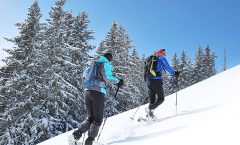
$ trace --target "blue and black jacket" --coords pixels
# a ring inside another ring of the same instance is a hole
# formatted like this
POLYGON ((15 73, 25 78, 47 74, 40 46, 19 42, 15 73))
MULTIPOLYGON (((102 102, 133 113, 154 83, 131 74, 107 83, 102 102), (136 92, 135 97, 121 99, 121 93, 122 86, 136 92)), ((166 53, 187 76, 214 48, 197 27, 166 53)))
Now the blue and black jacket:
MULTIPOLYGON (((157 57, 157 61, 156 72, 163 74, 162 73, 162 72, 164 69, 169 72, 170 75, 174 75, 175 73, 174 69, 171 67, 165 57, 159 56, 157 57)), ((150 78, 150 79, 155 80, 162 80, 162 77, 161 76, 158 76, 154 77, 150 78)))

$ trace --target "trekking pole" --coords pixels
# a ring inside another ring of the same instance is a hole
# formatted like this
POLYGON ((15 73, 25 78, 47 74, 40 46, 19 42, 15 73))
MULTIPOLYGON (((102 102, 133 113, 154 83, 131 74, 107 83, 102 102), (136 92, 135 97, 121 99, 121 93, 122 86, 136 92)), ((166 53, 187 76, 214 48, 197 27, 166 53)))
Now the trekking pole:
POLYGON ((141 106, 144 102, 147 96, 145 96, 141 103, 140 104, 140 105, 136 110, 133 115, 133 116, 130 117, 131 120, 134 120, 135 116, 135 115, 138 111, 141 106))
MULTIPOLYGON (((101 134, 107 120, 106 116, 104 119, 104 121, 102 127, 99 133, 99 135, 97 139, 98 142, 99 139, 101 134)), ((114 96, 115 99, 119 90, 120 86, 118 85, 116 92, 114 96)))
POLYGON ((84 145, 85 137, 86 132, 85 134, 84 132, 83 139, 82 145, 84 145))
POLYGON ((98 141, 102 132, 103 129, 106 122, 107 118, 104 118, 104 121, 101 129, 98 137, 97 140, 98 141))
POLYGON ((178 99, 178 94, 177 94, 179 90, 178 79, 178 75, 176 78, 176 85, 177 89, 176 94, 176 104, 175 102, 176 108, 176 116, 178 112, 177 104, 178 106, 178 101, 177 97, 178 99))
POLYGON ((115 95, 114 94, 114 99, 115 99, 119 90, 120 86, 118 85, 117 84, 117 89, 115 95))

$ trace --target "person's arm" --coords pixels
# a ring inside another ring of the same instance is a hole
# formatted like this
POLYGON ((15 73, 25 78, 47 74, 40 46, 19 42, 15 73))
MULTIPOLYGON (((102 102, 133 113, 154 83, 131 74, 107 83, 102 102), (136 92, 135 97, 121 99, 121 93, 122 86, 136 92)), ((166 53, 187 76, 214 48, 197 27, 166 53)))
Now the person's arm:
POLYGON ((175 73, 174 69, 171 67, 166 59, 167 58, 161 57, 162 58, 158 61, 161 61, 163 68, 169 72, 171 74, 169 75, 174 75, 175 73))
POLYGON ((103 66, 101 70, 101 73, 104 81, 111 84, 116 84, 120 81, 119 80, 118 78, 113 76, 112 73, 112 68, 111 64, 107 63, 103 63, 103 66))

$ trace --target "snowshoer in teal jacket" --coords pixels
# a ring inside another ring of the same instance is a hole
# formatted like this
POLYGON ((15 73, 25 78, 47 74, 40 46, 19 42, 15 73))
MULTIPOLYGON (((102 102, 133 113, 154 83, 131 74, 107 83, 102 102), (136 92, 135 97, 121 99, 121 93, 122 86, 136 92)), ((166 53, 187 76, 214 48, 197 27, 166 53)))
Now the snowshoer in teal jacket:
POLYGON ((82 122, 77 130, 74 131, 73 134, 74 139, 78 140, 81 138, 82 134, 88 131, 88 137, 85 142, 85 145, 92 145, 95 138, 98 135, 99 129, 102 123, 104 114, 104 104, 106 92, 106 83, 115 84, 117 84, 120 88, 123 84, 123 80, 113 76, 112 71, 113 67, 110 63, 113 59, 112 55, 111 53, 107 53, 102 56, 95 62, 94 62, 93 66, 89 68, 89 71, 86 70, 86 72, 84 84, 85 89, 84 90, 85 103, 87 111, 88 116, 85 121, 82 122))
POLYGON ((112 73, 113 66, 110 63, 111 59, 110 58, 110 62, 107 57, 109 56, 102 56, 96 61, 100 63, 101 63, 99 68, 98 73, 99 73, 101 74, 97 74, 101 76, 101 80, 95 80, 101 82, 95 85, 93 85, 89 84, 84 90, 86 91, 87 90, 93 90, 104 93, 106 95, 107 91, 106 93, 106 87, 105 89, 106 83, 115 84, 116 84, 120 81, 119 80, 118 78, 113 76, 112 73))

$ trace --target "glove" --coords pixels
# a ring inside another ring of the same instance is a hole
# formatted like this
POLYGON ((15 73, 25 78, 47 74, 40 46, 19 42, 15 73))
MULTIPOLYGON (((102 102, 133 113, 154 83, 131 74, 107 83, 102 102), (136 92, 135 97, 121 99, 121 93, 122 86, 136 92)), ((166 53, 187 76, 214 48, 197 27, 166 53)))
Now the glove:
POLYGON ((118 87, 122 87, 124 83, 123 79, 119 79, 119 82, 117 84, 118 87))
POLYGON ((180 72, 179 71, 175 71, 175 74, 174 74, 177 78, 180 74, 180 72))

